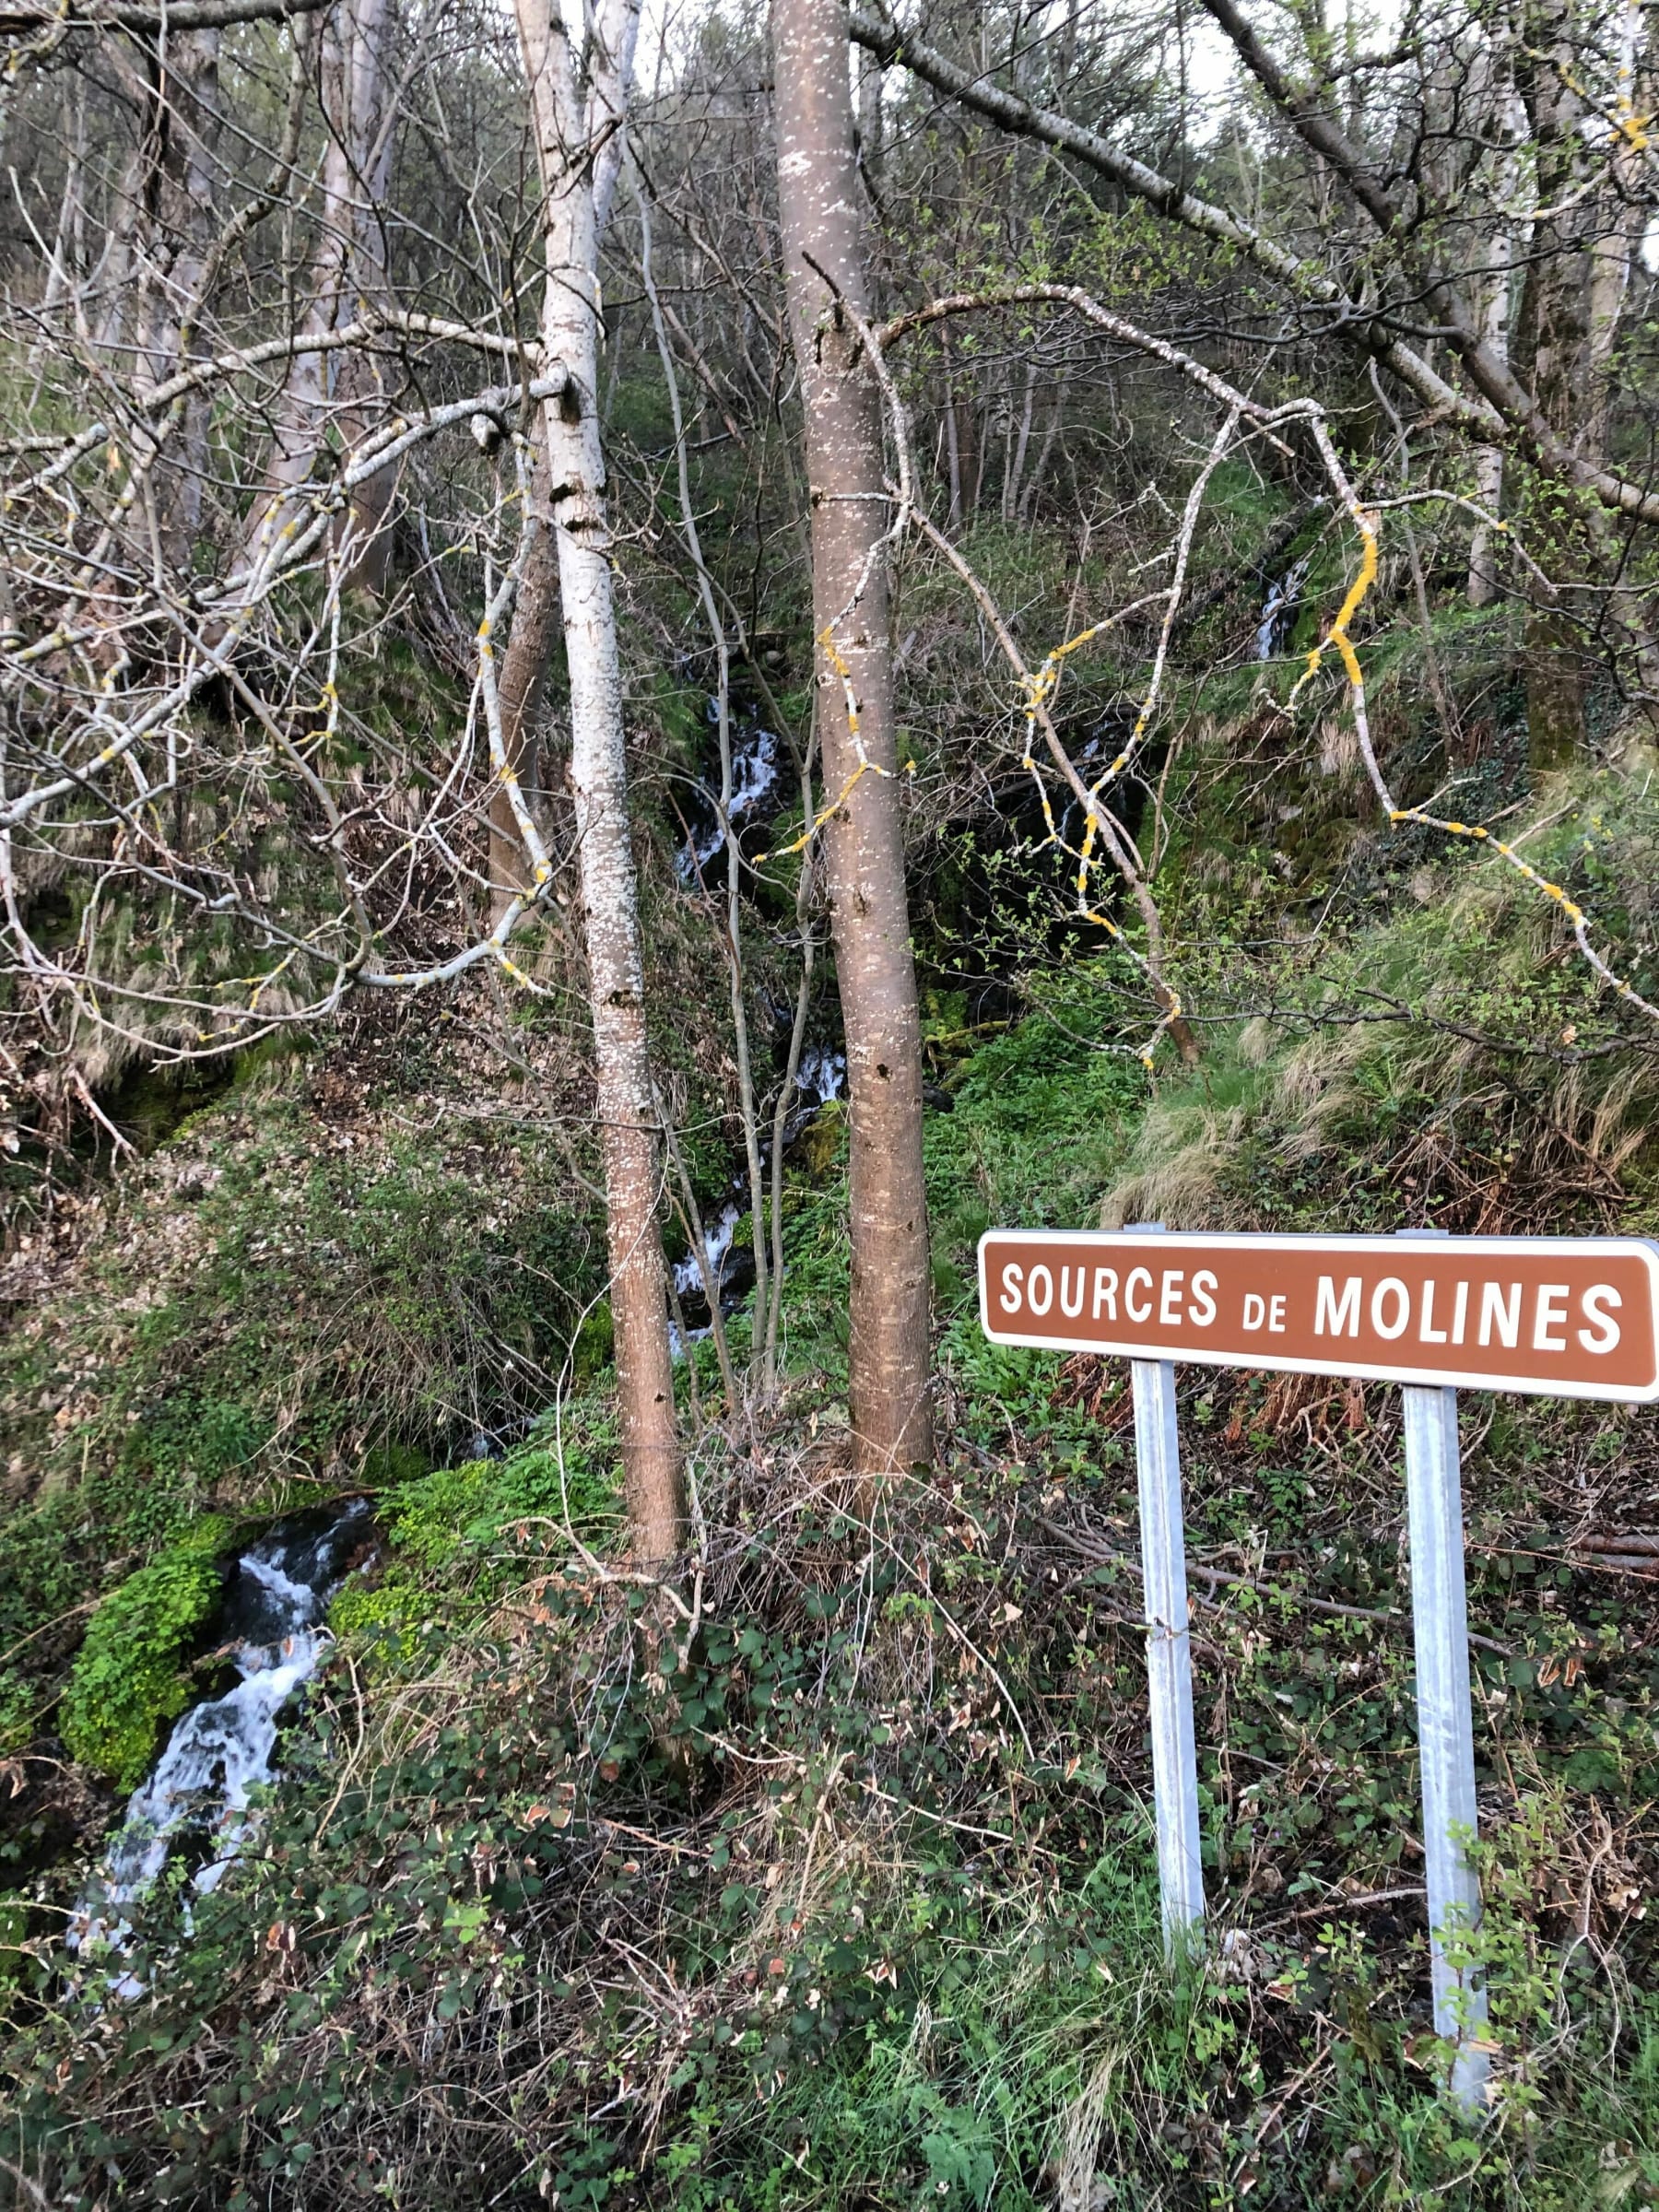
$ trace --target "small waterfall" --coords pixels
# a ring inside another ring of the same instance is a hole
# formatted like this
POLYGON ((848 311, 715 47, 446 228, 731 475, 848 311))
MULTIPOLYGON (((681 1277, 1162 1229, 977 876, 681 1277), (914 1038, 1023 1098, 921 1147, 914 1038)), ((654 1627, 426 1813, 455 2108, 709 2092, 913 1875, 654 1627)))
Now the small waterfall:
MULTIPOLYGON (((180 1717, 149 1778, 135 1792, 98 1872, 71 1920, 66 1940, 72 1951, 100 1943, 124 1953, 132 1930, 123 1910, 141 1897, 161 1874, 175 1845, 190 1831, 207 1838, 209 1854, 192 1879, 198 1896, 216 1889, 248 1838, 250 1792, 272 1778, 279 1715, 317 1666, 332 1641, 322 1622, 328 1605, 372 1530, 371 1501, 360 1497, 325 1518, 311 1515, 276 1525, 240 1558, 228 1588, 223 1615, 229 1657, 241 1679, 229 1692, 196 1704, 180 1717)), ((140 1978, 128 1971, 112 1981, 114 1994, 130 1998, 142 1991, 140 1978)))
POLYGON ((1311 552, 1294 563, 1285 575, 1270 586, 1256 636, 1256 661, 1266 663, 1287 648, 1312 558, 1311 552))
MULTIPOLYGON (((717 1288, 724 1265, 743 1211, 735 1203, 728 1203, 713 1224, 705 1227, 702 1242, 708 1275, 717 1288)), ((672 1272, 676 1290, 682 1296, 701 1291, 703 1277, 697 1254, 693 1253, 674 1265, 672 1272)))
POLYGON ((797 1087, 802 1093, 811 1095, 820 1106, 835 1101, 844 1094, 847 1065, 844 1053, 820 1045, 809 1045, 803 1050, 797 1070, 797 1087))
MULTIPOLYGON (((778 778, 778 735, 755 721, 745 730, 733 724, 732 794, 726 814, 733 826, 761 811, 772 795, 778 778)), ((706 786, 698 787, 705 822, 693 821, 688 841, 677 857, 676 868, 682 884, 695 883, 702 867, 720 853, 726 841, 726 830, 720 818, 716 794, 706 786)), ((719 702, 712 697, 707 703, 710 722, 718 724, 719 702)))
MULTIPOLYGON (((740 1176, 731 1187, 734 1193, 713 1221, 704 1223, 702 1243, 708 1277, 723 1314, 733 1311, 754 1279, 753 1256, 746 1246, 733 1253, 733 1240, 738 1225, 749 1210, 747 1183, 740 1176)), ((811 1045, 803 1049, 796 1075, 796 1091, 800 1100, 786 1122, 786 1141, 791 1142, 823 1106, 843 1096, 846 1077, 845 1054, 824 1046, 811 1045)), ((703 1272, 694 1250, 670 1267, 677 1300, 696 1311, 705 1302, 703 1272)), ((689 1344, 704 1340, 712 1333, 712 1319, 706 1324, 680 1329, 672 1320, 669 1324, 671 1355, 677 1360, 683 1358, 689 1344)))
MULTIPOLYGON (((712 1225, 705 1223, 702 1241, 708 1276, 723 1312, 727 1310, 724 1281, 735 1231, 747 1208, 730 1200, 712 1225)), ((704 1300, 703 1274, 694 1250, 670 1268, 675 1290, 681 1302, 704 1300)), ((672 1321, 669 1325, 671 1357, 677 1359, 684 1357, 687 1344, 705 1340, 712 1332, 712 1320, 708 1324, 687 1328, 683 1334, 672 1321)))
POLYGON ((775 733, 757 725, 735 750, 733 765, 734 788, 729 811, 734 821, 756 810, 771 794, 778 778, 777 752, 779 741, 775 733))

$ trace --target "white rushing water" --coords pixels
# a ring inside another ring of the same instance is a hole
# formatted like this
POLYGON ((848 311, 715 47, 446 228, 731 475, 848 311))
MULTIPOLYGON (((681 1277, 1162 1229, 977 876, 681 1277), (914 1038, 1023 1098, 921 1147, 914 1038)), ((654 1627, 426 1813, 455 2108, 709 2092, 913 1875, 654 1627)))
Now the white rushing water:
POLYGON ((1264 663, 1273 658, 1288 639, 1308 575, 1312 557, 1310 553, 1295 563, 1282 578, 1271 584, 1257 632, 1256 660, 1264 663))
POLYGON ((820 1106, 841 1099, 845 1087, 846 1061, 844 1053, 819 1045, 809 1045, 803 1050, 797 1071, 797 1083, 800 1092, 813 1096, 820 1106))
MULTIPOLYGON (((743 1209, 735 1203, 728 1203, 713 1224, 705 1226, 702 1241, 709 1279, 718 1288, 722 1269, 738 1223, 743 1218, 743 1209)), ((672 1272, 676 1291, 683 1297, 701 1291, 704 1278, 694 1251, 674 1265, 672 1272)))
MULTIPOLYGON (((717 1300, 720 1296, 723 1272, 736 1227, 746 1209, 735 1202, 729 1202, 712 1224, 705 1225, 702 1241, 708 1276, 717 1300)), ((695 1250, 670 1268, 675 1290, 680 1300, 703 1296, 703 1277, 695 1250)), ((712 1323, 683 1332, 671 1321, 669 1326, 671 1359, 677 1360, 684 1357, 687 1344, 704 1340, 712 1333, 712 1323)))
MULTIPOLYGON (((796 1073, 796 1096, 807 1102, 790 1117, 789 1131, 794 1135, 823 1106, 843 1096, 847 1065, 844 1054, 821 1045, 808 1045, 802 1052, 796 1073)), ((729 1199, 716 1218, 704 1225, 702 1241, 707 1277, 724 1313, 735 1300, 725 1292, 726 1265, 737 1226, 748 1210, 745 1189, 739 1180, 736 1197, 729 1199)), ((704 1272, 695 1250, 671 1266, 673 1287, 678 1300, 696 1300, 704 1297, 704 1272)), ((684 1358, 688 1345, 703 1340, 712 1333, 712 1323, 682 1331, 671 1321, 669 1327, 671 1357, 677 1360, 684 1358)))
MULTIPOLYGON (((194 1891, 204 1896, 217 1888, 249 1836, 251 1792, 272 1778, 279 1715, 317 1667, 332 1640, 322 1620, 350 1561, 370 1534, 372 1517, 369 1500, 359 1498, 325 1521, 311 1517, 273 1529, 239 1559, 226 1593, 229 1656, 241 1677, 232 1689, 191 1707, 178 1721, 151 1774, 135 1792, 98 1872, 72 1918, 66 1939, 72 1951, 102 1943, 117 1955, 124 1952, 132 1931, 124 1910, 148 1891, 188 1831, 205 1836, 208 1853, 193 1877, 194 1891)), ((120 1997, 139 1994, 142 1980, 129 1971, 115 1977, 110 1985, 120 1997)))
MULTIPOLYGON (((758 724, 745 730, 733 729, 733 789, 726 818, 735 825, 758 810, 771 796, 778 779, 778 735, 758 724)), ((713 792, 702 793, 712 820, 707 828, 693 828, 688 841, 677 857, 677 871, 682 882, 689 883, 724 848, 726 837, 713 792)), ((718 720, 718 704, 710 700, 711 720, 718 720)))

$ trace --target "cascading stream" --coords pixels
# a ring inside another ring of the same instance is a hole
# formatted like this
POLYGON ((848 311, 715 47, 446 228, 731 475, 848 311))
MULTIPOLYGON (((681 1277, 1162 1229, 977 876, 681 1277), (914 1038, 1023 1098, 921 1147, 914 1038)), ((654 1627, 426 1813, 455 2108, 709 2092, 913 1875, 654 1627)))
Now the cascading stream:
MULTIPOLYGON (((748 1278, 731 1279, 732 1245, 735 1230, 747 1210, 746 1182, 740 1175, 732 1185, 735 1194, 712 1221, 705 1224, 702 1240, 707 1279, 713 1286, 723 1315, 735 1310, 748 1278)), ((816 1044, 804 1048, 796 1073, 796 1093, 803 1102, 789 1118, 788 1135, 790 1142, 821 1108, 843 1096, 847 1065, 843 1053, 816 1044)), ((694 1250, 670 1268, 674 1289, 680 1301, 696 1302, 703 1298, 705 1271, 694 1250)), ((688 1345, 703 1340, 712 1334, 712 1322, 683 1331, 672 1321, 669 1325, 671 1353, 676 1361, 685 1357, 688 1345)))
MULTIPOLYGON (((771 809, 778 775, 778 735, 753 720, 747 728, 739 724, 733 729, 731 796, 725 819, 735 826, 771 809)), ((676 868, 682 884, 697 881, 701 869, 724 850, 727 833, 712 789, 699 786, 700 811, 708 818, 692 824, 688 840, 677 857, 676 868)), ((707 703, 710 723, 719 723, 719 702, 712 698, 707 703)))
MULTIPOLYGON (((371 1501, 358 1498, 321 1523, 315 1514, 276 1525, 239 1559, 229 1583, 222 1618, 229 1657, 241 1677, 233 1689, 193 1706, 180 1717, 151 1774, 134 1793, 100 1867, 72 1917, 66 1941, 72 1950, 103 1943, 118 1955, 126 1951, 132 1931, 124 1911, 149 1890, 187 1830, 206 1836, 209 1854, 192 1877, 197 1895, 216 1888, 249 1837, 251 1791, 271 1780, 280 1714, 318 1665, 333 1640, 323 1622, 328 1605, 372 1530, 371 1501)), ((116 1995, 135 1996, 144 1984, 129 1971, 112 1983, 116 1995)))
POLYGON ((1255 658, 1259 663, 1267 662, 1288 649, 1312 561, 1311 552, 1296 561, 1284 576, 1271 584, 1257 631, 1255 658))
MULTIPOLYGON (((688 840, 675 859, 679 880, 688 885, 700 879, 702 868, 724 850, 729 829, 739 837, 744 825, 775 811, 779 794, 779 737, 751 711, 732 716, 732 791, 724 821, 712 788, 699 784, 688 840)), ((676 1298, 696 1311, 705 1304, 705 1280, 724 1314, 734 1311, 752 1275, 735 1264, 745 1256, 732 1252, 735 1232, 749 1207, 747 1181, 739 1174, 721 1212, 703 1226, 701 1263, 695 1249, 670 1268, 676 1298)), ((786 1140, 792 1142, 820 1108, 843 1095, 846 1069, 844 1053, 811 1044, 802 1053, 796 1078, 797 1104, 790 1117, 786 1140)), ((684 1358, 688 1345, 707 1338, 712 1332, 712 1318, 706 1324, 684 1328, 669 1324, 671 1352, 676 1360, 684 1358)), ((705 702, 710 726, 718 726, 721 702, 712 696, 705 702)))

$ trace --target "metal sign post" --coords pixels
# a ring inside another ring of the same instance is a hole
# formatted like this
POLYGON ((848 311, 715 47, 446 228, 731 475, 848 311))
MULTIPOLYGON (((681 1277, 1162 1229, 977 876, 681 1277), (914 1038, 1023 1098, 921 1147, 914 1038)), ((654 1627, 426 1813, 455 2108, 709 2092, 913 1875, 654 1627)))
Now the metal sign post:
MULTIPOLYGON (((1172 1954, 1188 1932, 1202 1924, 1204 1907, 1182 1502, 1173 1365, 1167 1361, 1131 1361, 1137 1472, 1157 1846, 1162 1924, 1166 1950, 1172 1954)), ((1162 1234, 1161 1225, 1143 1224, 1138 1233, 1162 1234)))
MULTIPOLYGON (((1406 1385, 1402 1391, 1425 1868, 1435 2030, 1454 2046, 1451 2092, 1465 2106, 1484 2109, 1490 2060, 1485 2045, 1488 2007, 1483 1973, 1453 1968, 1447 1957, 1447 1938, 1468 1937, 1480 1925, 1478 1881, 1462 1845, 1477 1825, 1456 1390, 1406 1385)), ((1402 1231, 1406 1238, 1442 1238, 1444 1231, 1402 1231)))
POLYGON ((1132 1362, 1159 1880, 1167 1947, 1204 1916, 1183 1530, 1172 1361, 1383 1380, 1402 1385, 1434 2027, 1454 2047, 1451 2090, 1467 2107, 1484 2106, 1489 2065, 1484 1981, 1452 1965, 1447 1946, 1479 1926, 1478 1886, 1463 1844, 1477 1825, 1456 1397, 1460 1386, 1645 1405, 1659 1400, 1659 1246, 1641 1239, 1454 1238, 1431 1230, 1390 1237, 1167 1233, 1147 1224, 1120 1232, 989 1230, 980 1243, 981 1325, 993 1342, 1123 1356, 1132 1362))
POLYGON ((1490 2057, 1484 2047, 1488 2011, 1484 1977, 1461 1972, 1447 1961, 1446 1937, 1471 1934, 1480 1924, 1478 1883, 1462 1848, 1462 1836, 1476 1832, 1477 1811, 1456 1392, 1447 1388, 1406 1387, 1402 1391, 1427 1897, 1431 1952, 1431 1982, 1435 2031, 1455 2046, 1451 2088, 1464 2105, 1483 2106, 1490 2057))
POLYGON ((1157 1843, 1162 1923, 1166 1950, 1174 1951, 1185 1933, 1203 1922, 1204 1905, 1182 1494, 1173 1364, 1138 1360, 1131 1363, 1136 1450, 1157 1843))

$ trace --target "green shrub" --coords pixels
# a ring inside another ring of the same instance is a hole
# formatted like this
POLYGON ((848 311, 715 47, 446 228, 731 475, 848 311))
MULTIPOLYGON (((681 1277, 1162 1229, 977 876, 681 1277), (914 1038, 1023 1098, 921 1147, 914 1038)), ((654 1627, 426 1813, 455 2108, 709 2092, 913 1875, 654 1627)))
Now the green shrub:
POLYGON ((14 1986, 19 1978, 25 1957, 23 1946, 27 1931, 28 1908, 26 1900, 13 1893, 0 1893, 0 1996, 14 1986))
POLYGON ((24 1674, 17 1668, 0 1668, 0 1757, 25 1747, 33 1731, 36 1701, 32 1687, 24 1674))
POLYGON ((153 1755, 160 1730, 188 1703, 193 1688, 182 1662, 195 1632, 213 1611, 222 1584, 216 1559, 227 1545, 230 1528, 223 1518, 210 1515, 125 1581, 99 1605, 76 1660, 62 1709, 63 1737, 75 1759, 107 1775, 123 1790, 135 1787, 153 1755))
POLYGON ((405 1631, 414 1629, 429 1606, 429 1594, 418 1584, 394 1571, 374 1583, 354 1578, 340 1591, 328 1610, 328 1626, 337 1637, 359 1637, 369 1640, 388 1640, 400 1646, 405 1631))
POLYGON ((539 1443, 529 1443, 499 1461, 479 1460, 436 1471, 397 1488, 382 1501, 394 1547, 429 1568, 443 1568, 465 1548, 481 1548, 519 1520, 546 1517, 562 1524, 567 1515, 573 1525, 590 1534, 617 1516, 618 1499, 613 1474, 569 1446, 562 1454, 539 1443))

